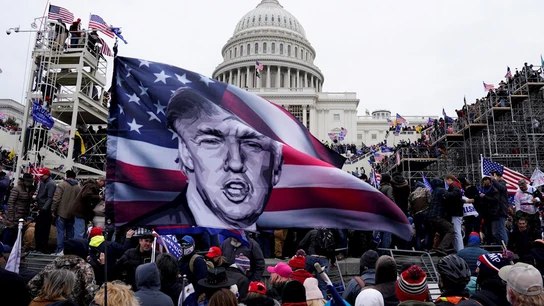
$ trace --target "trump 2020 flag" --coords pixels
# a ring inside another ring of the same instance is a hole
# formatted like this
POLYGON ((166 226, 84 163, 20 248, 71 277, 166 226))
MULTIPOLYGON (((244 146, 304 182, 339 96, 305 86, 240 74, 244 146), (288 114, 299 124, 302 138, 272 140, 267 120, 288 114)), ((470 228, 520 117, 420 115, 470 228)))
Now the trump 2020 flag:
POLYGON ((191 226, 253 230, 258 226, 266 228, 307 228, 322 227, 388 231, 406 239, 410 238, 410 227, 404 214, 394 203, 377 190, 341 169, 344 159, 323 145, 294 117, 283 108, 247 91, 181 68, 134 58, 116 57, 108 128, 107 203, 113 205, 116 223, 153 226, 160 234, 174 233, 180 228, 191 226))

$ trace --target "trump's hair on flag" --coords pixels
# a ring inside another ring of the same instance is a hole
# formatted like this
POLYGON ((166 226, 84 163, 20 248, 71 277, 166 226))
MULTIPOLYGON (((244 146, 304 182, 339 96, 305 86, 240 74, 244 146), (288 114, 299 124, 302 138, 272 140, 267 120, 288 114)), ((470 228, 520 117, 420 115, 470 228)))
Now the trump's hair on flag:
MULTIPOLYGON (((280 180, 272 188, 264 208, 257 221, 257 225, 264 228, 308 228, 321 227, 387 231, 409 240, 412 232, 406 217, 396 205, 379 191, 341 169, 345 159, 328 148, 310 134, 306 127, 282 107, 247 91, 181 68, 140 59, 116 56, 115 60, 112 95, 108 128, 106 201, 108 205, 112 205, 117 225, 137 223, 154 214, 176 199, 188 186, 187 178, 180 169, 179 135, 167 125, 166 112, 171 96, 182 88, 205 98, 233 118, 280 145, 283 160, 280 180)), ((178 224, 139 224, 153 227, 162 235, 192 226, 181 219, 178 224)))

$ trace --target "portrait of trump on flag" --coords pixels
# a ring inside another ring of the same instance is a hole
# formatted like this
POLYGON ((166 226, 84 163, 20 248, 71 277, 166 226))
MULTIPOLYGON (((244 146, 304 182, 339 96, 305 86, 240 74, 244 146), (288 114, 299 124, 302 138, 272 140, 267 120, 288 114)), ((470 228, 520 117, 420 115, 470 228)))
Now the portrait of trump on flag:
POLYGON ((115 61, 112 96, 109 111, 108 127, 106 203, 113 208, 116 225, 152 226, 162 234, 178 234, 185 228, 195 226, 213 228, 254 230, 258 228, 310 228, 319 227, 387 231, 405 239, 411 239, 411 228, 406 217, 393 202, 376 189, 341 169, 344 158, 324 145, 311 134, 306 127, 283 107, 237 87, 178 67, 144 60, 117 56, 115 61))

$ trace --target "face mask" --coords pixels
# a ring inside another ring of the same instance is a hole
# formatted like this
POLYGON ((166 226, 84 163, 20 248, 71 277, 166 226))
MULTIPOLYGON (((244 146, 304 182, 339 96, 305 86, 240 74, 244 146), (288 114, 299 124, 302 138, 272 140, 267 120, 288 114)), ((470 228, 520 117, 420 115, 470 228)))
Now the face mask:
POLYGON ((240 247, 241 243, 242 242, 237 241, 239 240, 232 239, 230 242, 231 245, 237 248, 240 247))

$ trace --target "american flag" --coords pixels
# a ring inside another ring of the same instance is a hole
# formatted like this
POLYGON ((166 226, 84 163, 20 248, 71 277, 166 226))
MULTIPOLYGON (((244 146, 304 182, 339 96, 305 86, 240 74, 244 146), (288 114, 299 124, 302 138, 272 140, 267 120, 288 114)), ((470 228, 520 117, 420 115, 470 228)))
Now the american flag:
POLYGON ((492 90, 496 89, 495 88, 494 84, 488 84, 484 82, 483 83, 484 89, 486 92, 492 90))
POLYGON ((91 29, 96 29, 100 31, 109 37, 112 38, 114 37, 114 33, 112 32, 110 27, 101 17, 97 15, 91 14, 89 23, 88 28, 91 29))
POLYGON ((160 235, 160 240, 161 244, 165 247, 168 252, 169 253, 176 257, 178 260, 182 257, 182 253, 181 246, 178 241, 175 235, 160 235))
POLYGON ((512 75, 510 67, 507 67, 507 71, 505 77, 507 79, 511 79, 512 77, 512 75))
POLYGON ((72 23, 74 19, 74 15, 68 10, 62 7, 50 4, 49 9, 48 15, 48 19, 55 20, 61 19, 64 23, 72 23))
POLYGON ((453 118, 452 118, 448 116, 447 115, 444 108, 443 109, 442 113, 445 121, 445 122, 449 124, 449 123, 453 123, 454 122, 453 118))
POLYGON ((396 116, 396 126, 402 125, 406 125, 407 123, 406 119, 402 117, 402 116, 397 113, 396 116))
POLYGON ((100 52, 102 54, 106 56, 113 56, 113 54, 107 43, 101 38, 99 36, 99 41, 101 45, 100 52))
POLYGON ((493 171, 499 172, 503 174, 503 178, 506 182, 508 193, 515 193, 518 188, 518 181, 521 179, 525 179, 526 181, 530 181, 530 179, 520 173, 493 161, 482 157, 481 162, 481 168, 482 176, 490 176, 493 171))
POLYGON ((376 172, 375 170, 372 170, 370 174, 370 182, 375 188, 379 188, 381 180, 381 174, 376 172))
MULTIPOLYGON (((190 88, 217 105, 263 135, 281 144, 283 157, 282 173, 278 183, 274 186, 264 211, 257 221, 257 225, 270 228, 309 227, 351 228, 365 230, 376 229, 391 232, 408 239, 410 230, 406 217, 396 205, 382 194, 352 175, 340 169, 345 159, 324 145, 310 133, 298 120, 282 107, 247 91, 181 68, 139 59, 116 56, 114 61, 113 90, 108 119, 107 185, 106 200, 114 209, 117 224, 137 223, 144 216, 151 216, 173 202, 187 186, 186 178, 180 170, 177 134, 167 127, 165 112, 172 94, 181 87, 190 88)), ((161 234, 170 234, 193 224, 144 224, 153 227, 161 234)))

